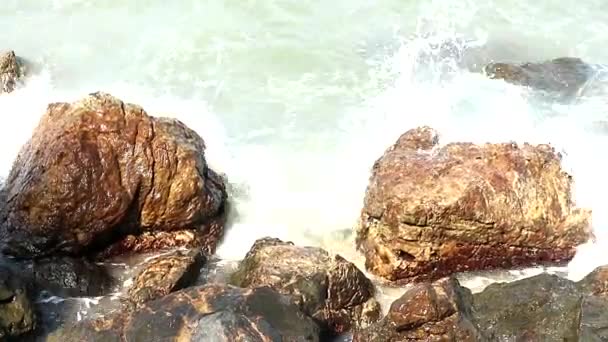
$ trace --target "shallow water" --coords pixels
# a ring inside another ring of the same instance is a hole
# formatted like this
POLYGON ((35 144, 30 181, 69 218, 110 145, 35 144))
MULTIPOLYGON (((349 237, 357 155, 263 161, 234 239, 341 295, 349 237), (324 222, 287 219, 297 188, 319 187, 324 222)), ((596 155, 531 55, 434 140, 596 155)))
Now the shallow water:
MULTIPOLYGON (((602 1, 556 1, 490 0, 468 1, 385 1, 380 4, 365 0, 309 1, 247 1, 73 0, 4 0, 0 10, 0 49, 12 49, 38 67, 25 86, 12 94, 0 96, 0 112, 5 118, 0 128, 0 175, 6 176, 21 144, 25 142, 49 102, 74 100, 98 89, 143 106, 150 114, 177 117, 205 137, 210 165, 228 176, 237 214, 217 255, 227 261, 241 259, 257 237, 273 236, 304 244, 318 245, 340 253, 362 267, 362 257, 354 251, 350 229, 356 224, 372 163, 403 131, 427 123, 440 131, 442 144, 453 141, 550 143, 563 152, 565 168, 574 176, 576 203, 592 209, 597 242, 583 246, 569 266, 554 269, 577 281, 596 266, 608 263, 608 211, 603 209, 608 186, 606 157, 608 108, 600 90, 574 104, 554 103, 531 95, 524 89, 471 72, 490 61, 533 61, 573 55, 592 63, 608 63, 607 39, 608 4, 602 1), (452 50, 436 48, 447 42, 452 44, 452 50)), ((461 275, 464 284, 477 291, 495 280, 514 280, 543 269, 461 275)), ((402 293, 403 289, 381 288, 379 296, 385 304, 402 293)))

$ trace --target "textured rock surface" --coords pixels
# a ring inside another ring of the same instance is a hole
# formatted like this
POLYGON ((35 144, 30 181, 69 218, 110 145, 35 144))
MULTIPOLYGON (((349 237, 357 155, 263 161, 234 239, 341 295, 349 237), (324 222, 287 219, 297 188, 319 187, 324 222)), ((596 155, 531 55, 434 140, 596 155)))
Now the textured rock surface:
POLYGON ((586 82, 593 76, 594 72, 593 68, 579 58, 563 57, 536 63, 513 64, 507 63, 490 63, 483 69, 487 76, 493 79, 502 79, 510 83, 531 87, 535 89, 557 93, 569 97, 577 95, 581 92, 586 82))
POLYGON ((26 284, 22 282, 15 272, 4 266, 0 266, 0 340, 8 340, 12 338, 19 340, 24 335, 33 331, 36 327, 36 317, 34 307, 30 301, 26 284))
POLYGON ((355 265, 338 256, 332 256, 321 248, 296 246, 292 243, 272 238, 264 238, 256 241, 231 278, 233 284, 242 287, 253 287, 268 286, 283 294, 290 295, 299 304, 303 311, 315 319, 327 334, 344 333, 352 328, 364 327, 378 320, 380 315, 380 306, 374 298, 374 286, 355 265))
POLYGON ((392 304, 386 317, 381 321, 365 329, 355 333, 353 342, 382 341, 390 342, 405 341, 448 341, 469 342, 486 341, 471 320, 471 311, 472 297, 469 290, 460 286, 457 280, 453 278, 444 278, 433 283, 426 283, 418 284, 406 291, 404 295, 392 304))
POLYGON ((489 286, 482 292, 474 296, 474 303, 475 319, 492 341, 577 341, 582 294, 574 282, 552 275, 542 274, 537 276, 505 284, 493 284, 489 286))
POLYGON ((5 93, 9 93, 13 91, 19 83, 20 79, 23 77, 25 72, 24 67, 17 56, 15 55, 14 51, 10 51, 6 52, 0 52, 0 94, 5 93))
POLYGON ((176 250, 155 257, 147 261, 141 266, 141 271, 133 278, 133 285, 127 290, 128 299, 134 303, 139 304, 162 297, 170 293, 181 289, 191 285, 195 282, 200 273, 200 269, 204 265, 206 258, 201 250, 190 250, 188 251, 176 250))
POLYGON ((122 312, 92 321, 85 321, 61 328, 50 335, 47 342, 114 341, 215 341, 219 342, 246 341, 274 341, 278 342, 319 341, 319 328, 311 319, 302 313, 290 299, 268 288, 244 289, 223 285, 208 285, 188 288, 147 303, 134 312, 122 312))
POLYGON ((43 290, 53 295, 63 297, 101 296, 110 293, 114 285, 114 280, 108 273, 106 269, 103 265, 98 265, 83 259, 76 259, 68 257, 56 257, 47 259, 33 261, 32 263, 21 263, 23 271, 22 275, 28 279, 32 280, 34 290, 38 293, 43 290))
POLYGON ((22 148, 10 172, 2 195, 4 204, 0 219, 6 253, 22 257, 36 257, 53 254, 90 254, 106 249, 103 256, 128 252, 162 248, 166 246, 201 245, 208 251, 213 251, 222 231, 226 193, 223 180, 207 166, 204 156, 205 144, 200 136, 177 120, 149 117, 140 106, 125 103, 108 94, 94 93, 77 102, 50 104, 30 139, 22 148))
POLYGON ((356 243, 366 256, 366 267, 373 273, 393 281, 405 281, 433 279, 455 272, 563 262, 573 258, 576 246, 588 240, 591 236, 589 225, 590 211, 575 208, 571 196, 571 177, 561 169, 560 157, 550 146, 525 144, 520 146, 510 143, 477 145, 469 143, 453 143, 434 148, 438 141, 436 132, 426 126, 406 132, 375 164, 367 190, 356 243))

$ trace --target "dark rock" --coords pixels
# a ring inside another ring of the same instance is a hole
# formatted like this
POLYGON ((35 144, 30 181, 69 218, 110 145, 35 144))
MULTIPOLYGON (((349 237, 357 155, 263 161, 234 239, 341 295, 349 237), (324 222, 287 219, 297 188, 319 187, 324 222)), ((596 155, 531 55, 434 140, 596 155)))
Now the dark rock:
POLYGON ((374 286, 357 267, 338 255, 332 256, 321 248, 296 246, 292 243, 272 238, 264 238, 256 241, 231 278, 231 283, 241 287, 255 287, 268 286, 283 294, 291 296, 304 312, 314 318, 328 334, 339 334, 354 328, 364 327, 378 320, 380 315, 380 306, 374 298, 374 286))
POLYGON ((0 53, 0 94, 5 93, 10 93, 19 85, 22 78, 25 74, 25 69, 23 63, 21 63, 20 58, 15 55, 14 51, 7 51, 9 52, 0 53))
POLYGON ((67 257, 56 257, 39 260, 36 260, 29 264, 24 262, 19 263, 23 266, 23 276, 33 280, 35 292, 45 291, 52 295, 64 297, 102 296, 108 294, 115 285, 113 278, 109 275, 105 267, 83 259, 78 259, 67 257))
POLYGON ((302 313, 288 297, 281 295, 269 288, 243 289, 225 285, 207 285, 198 287, 192 287, 175 292, 159 299, 148 302, 134 312, 124 311, 93 320, 85 321, 63 327, 52 333, 46 341, 52 342, 109 341, 224 341, 228 342, 237 341, 319 341, 319 329, 311 319, 302 313))
POLYGON ((568 98, 578 95, 582 88, 594 73, 593 68, 579 58, 563 57, 536 63, 513 64, 507 63, 490 63, 484 69, 485 74, 492 79, 501 79, 507 82, 549 92, 558 93, 568 98))
POLYGON ((578 341, 579 321, 582 296, 580 291, 574 282, 547 274, 539 275, 510 283, 494 284, 487 287, 483 292, 474 295, 474 309, 476 322, 484 331, 490 340, 497 341, 578 341))
POLYGON ((576 208, 571 197, 571 177, 561 169, 561 157, 551 146, 507 143, 477 145, 470 143, 452 143, 440 147, 434 129, 422 127, 407 132, 375 162, 367 190, 357 236, 357 247, 365 253, 367 270, 392 281, 408 282, 435 279, 456 272, 546 264, 558 264, 570 260, 574 255, 576 246, 592 238, 589 223, 590 211, 576 208))
POLYGON ((9 268, 5 266, 0 266, 0 340, 15 338, 20 338, 24 335, 33 332, 37 324, 35 310, 28 296, 27 284, 21 280, 17 274, 9 268))
POLYGON ((589 297, 583 298, 581 306, 579 334, 577 341, 596 342, 608 341, 608 297, 591 296, 589 297))
POLYGON ((8 254, 24 258, 40 257, 55 254, 88 255, 103 251, 103 256, 178 246, 202 246, 206 251, 213 252, 223 230, 224 204, 227 197, 223 180, 208 167, 204 157, 205 145, 201 137, 178 120, 149 117, 140 106, 125 103, 108 94, 94 93, 77 102, 50 104, 46 113, 41 119, 31 138, 23 147, 13 165, 2 194, 4 205, 0 214, 4 251, 8 254))
POLYGON ((134 303, 139 304, 162 297, 170 293, 194 284, 200 274, 200 270, 204 265, 206 260, 205 256, 201 250, 190 250, 186 251, 178 250, 159 255, 150 260, 146 261, 141 267, 141 271, 133 278, 133 285, 127 290, 128 299, 134 303))
POLYGON ((451 341, 465 342, 484 341, 483 337, 473 322, 471 313, 472 297, 469 290, 460 286, 456 278, 444 278, 433 283, 426 283, 418 284, 406 291, 404 295, 392 304, 386 317, 379 322, 363 330, 355 332, 352 342, 383 341, 389 342, 396 341, 451 341))

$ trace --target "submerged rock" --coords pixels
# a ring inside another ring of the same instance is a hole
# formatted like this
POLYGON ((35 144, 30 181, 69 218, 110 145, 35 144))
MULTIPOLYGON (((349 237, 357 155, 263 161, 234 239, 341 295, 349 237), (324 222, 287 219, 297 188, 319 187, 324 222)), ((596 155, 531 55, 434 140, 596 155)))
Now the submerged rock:
POLYGON ((36 327, 36 317, 34 307, 28 295, 27 284, 21 280, 17 273, 16 273, 9 268, 4 266, 0 266, 0 340, 20 339, 24 335, 33 332, 36 327))
POLYGON ((527 86, 539 90, 561 94, 564 97, 571 98, 579 94, 589 79, 593 76, 594 72, 593 67, 579 58, 563 57, 536 63, 513 64, 496 62, 488 64, 484 69, 484 73, 489 77, 493 79, 501 79, 513 84, 527 86))
POLYGON ((167 253, 159 255, 147 261, 141 267, 141 271, 133 278, 133 285, 127 290, 128 299, 134 303, 139 304, 162 297, 170 293, 194 284, 200 273, 200 269, 204 266, 206 259, 202 251, 194 249, 187 251, 177 250, 167 253))
POLYGON ((290 295, 306 314, 314 318, 328 334, 339 334, 354 328, 364 327, 378 320, 380 315, 380 306, 374 298, 374 286, 357 267, 338 255, 332 256, 321 248, 296 246, 292 243, 272 238, 264 238, 256 241, 231 278, 233 284, 242 287, 255 287, 268 286, 283 294, 290 295))
POLYGON ((390 342, 407 341, 438 341, 471 342, 484 341, 481 334, 473 323, 471 310, 472 302, 471 292, 467 289, 462 287, 455 278, 444 278, 433 283, 426 283, 418 284, 405 292, 403 296, 392 303, 386 317, 381 321, 363 330, 356 332, 353 337, 353 342, 382 341, 390 342))
POLYGON ((14 51, 10 51, 6 52, 0 53, 0 94, 5 93, 10 93, 16 88, 19 83, 21 78, 25 75, 25 69, 23 64, 17 56, 16 56, 14 51))
POLYGON ((206 251, 213 252, 223 230, 224 205, 227 196, 223 181, 207 164, 204 157, 205 145, 201 137, 178 120, 151 117, 139 106, 125 103, 105 93, 95 93, 73 103, 51 103, 30 139, 22 148, 12 167, 2 194, 4 204, 0 216, 4 249, 7 254, 27 258, 58 254, 87 255, 103 252, 102 256, 177 246, 202 246, 206 251))
POLYGON ((291 300, 269 288, 243 289, 225 285, 208 285, 184 289, 147 303, 133 312, 124 311, 93 320, 85 321, 62 327, 55 331, 46 340, 50 342, 113 341, 223 341, 227 342, 238 341, 273 341, 280 342, 319 341, 319 328, 310 318, 303 314, 291 300))
POLYGON ((576 246, 585 242, 592 236, 589 225, 590 211, 575 208, 571 195, 571 177, 561 169, 560 156, 548 145, 517 145, 513 143, 491 144, 453 143, 437 148, 438 139, 436 132, 426 126, 408 131, 376 161, 367 190, 357 235, 358 248, 364 252, 368 270, 391 281, 410 281, 434 279, 456 272, 565 262, 574 256, 576 246))

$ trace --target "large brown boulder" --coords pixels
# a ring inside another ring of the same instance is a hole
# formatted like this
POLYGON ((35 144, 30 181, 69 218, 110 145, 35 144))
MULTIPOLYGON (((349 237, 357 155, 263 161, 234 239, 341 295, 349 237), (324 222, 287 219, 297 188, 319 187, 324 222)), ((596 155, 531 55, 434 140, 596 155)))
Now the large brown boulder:
POLYGON ((374 286, 357 267, 338 255, 333 256, 321 248, 296 246, 292 243, 272 238, 264 238, 256 241, 231 278, 232 284, 242 287, 257 287, 268 286, 285 295, 290 295, 303 311, 317 321, 327 335, 339 334, 354 328, 364 327, 378 320, 380 315, 380 306, 374 298, 374 286))
POLYGON ((593 77, 594 73, 593 67, 579 58, 569 57, 563 57, 540 62, 517 64, 498 62, 491 63, 485 66, 484 72, 489 78, 496 79, 500 79, 513 84, 525 86, 535 89, 558 94, 568 98, 578 95, 582 92, 587 81, 593 77))
POLYGON ((365 254, 367 268, 373 273, 393 281, 406 281, 432 279, 456 272, 565 262, 574 256, 576 246, 591 238, 589 223, 590 211, 575 208, 571 195, 571 177, 560 168, 560 157, 551 146, 507 143, 477 145, 470 143, 453 143, 439 147, 436 132, 428 127, 421 127, 407 132, 376 161, 367 190, 357 235, 357 245, 365 254))
POLYGON ((209 341, 225 342, 240 341, 312 342, 319 341, 319 329, 313 321, 299 310, 297 306, 286 297, 268 288, 243 289, 225 285, 207 285, 199 287, 190 287, 145 304, 134 311, 124 311, 107 315, 98 319, 69 324, 53 332, 46 340, 50 342, 111 341, 209 341))
POLYGON ((412 341, 441 341, 470 342, 485 341, 472 319, 471 307, 472 303, 472 296, 469 290, 460 286, 456 278, 445 278, 432 283, 426 283, 418 284, 405 292, 403 296, 392 303, 386 317, 381 321, 363 330, 355 332, 352 342, 383 341, 389 342, 412 341))
POLYGON ((73 103, 51 103, 30 139, 23 147, 13 165, 2 194, 3 204, 0 221, 6 253, 21 257, 36 257, 52 254, 68 254, 77 255, 101 253, 107 255, 177 246, 202 246, 206 252, 212 253, 222 233, 226 193, 223 181, 207 164, 204 157, 205 145, 201 137, 178 120, 151 117, 139 106, 122 102, 109 94, 95 93, 73 103))
POLYGON ((25 72, 23 63, 21 63, 20 59, 16 56, 14 51, 8 51, 6 52, 0 52, 0 94, 5 93, 10 93, 16 88, 19 83, 25 72))

